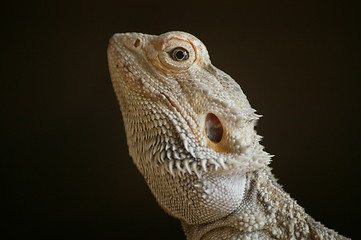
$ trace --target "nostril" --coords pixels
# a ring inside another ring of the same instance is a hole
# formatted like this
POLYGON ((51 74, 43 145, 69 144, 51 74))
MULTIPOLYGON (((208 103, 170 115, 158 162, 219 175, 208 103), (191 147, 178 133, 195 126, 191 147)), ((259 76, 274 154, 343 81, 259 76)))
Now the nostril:
POLYGON ((141 40, 139 38, 135 40, 134 43, 134 47, 136 47, 136 48, 140 46, 141 42, 141 40))

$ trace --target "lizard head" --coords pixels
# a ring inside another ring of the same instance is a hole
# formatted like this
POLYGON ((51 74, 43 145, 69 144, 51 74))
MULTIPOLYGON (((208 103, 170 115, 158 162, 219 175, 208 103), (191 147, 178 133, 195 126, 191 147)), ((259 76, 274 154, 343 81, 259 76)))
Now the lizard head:
MULTIPOLYGON (((164 169, 170 173, 187 171, 197 173, 201 171, 235 168, 244 172, 251 171, 268 164, 269 156, 262 151, 262 147, 259 143, 260 138, 254 130, 255 123, 259 117, 251 107, 240 87, 231 77, 212 65, 206 48, 202 42, 191 34, 180 32, 169 32, 158 36, 136 33, 115 34, 110 41, 108 53, 110 71, 115 91, 119 99, 126 128, 128 143, 133 160, 139 149, 140 143, 146 141, 148 145, 153 145, 153 149, 148 149, 152 154, 151 159, 157 164, 163 163, 164 169), (163 149, 158 148, 156 142, 161 142, 163 149)), ((147 149, 142 149, 144 155, 147 149)))
POLYGON ((238 84, 228 75, 212 65, 206 48, 200 40, 189 34, 182 32, 170 32, 158 36, 136 33, 115 34, 111 39, 108 49, 109 68, 113 85, 121 107, 130 155, 159 203, 167 212, 189 224, 204 223, 216 220, 228 215, 240 206, 246 186, 246 173, 265 166, 269 163, 270 158, 259 143, 260 138, 253 129, 258 118, 238 84), (213 203, 218 203, 215 208, 213 203))

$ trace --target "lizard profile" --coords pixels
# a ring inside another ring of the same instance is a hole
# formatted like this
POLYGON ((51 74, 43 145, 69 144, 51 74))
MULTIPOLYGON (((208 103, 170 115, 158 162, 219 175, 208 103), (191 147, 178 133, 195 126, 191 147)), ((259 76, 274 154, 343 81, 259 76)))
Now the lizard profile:
POLYGON ((254 127, 260 116, 256 114, 238 84, 228 75, 212 65, 206 48, 200 40, 190 34, 182 32, 169 32, 158 36, 136 33, 115 34, 111 39, 108 49, 108 58, 111 77, 114 89, 119 101, 124 122, 130 154, 160 206, 168 213, 181 221, 183 229, 188 239, 347 239, 317 222, 311 217, 282 189, 273 176, 269 167, 271 156, 264 151, 254 127))

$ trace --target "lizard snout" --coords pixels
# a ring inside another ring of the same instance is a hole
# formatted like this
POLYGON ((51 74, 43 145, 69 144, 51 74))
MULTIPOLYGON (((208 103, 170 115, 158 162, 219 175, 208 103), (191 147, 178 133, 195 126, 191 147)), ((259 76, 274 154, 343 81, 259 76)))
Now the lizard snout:
POLYGON ((135 51, 139 50, 144 46, 145 40, 143 34, 135 33, 117 33, 112 36, 110 40, 110 44, 114 44, 120 47, 125 47, 130 50, 135 51))

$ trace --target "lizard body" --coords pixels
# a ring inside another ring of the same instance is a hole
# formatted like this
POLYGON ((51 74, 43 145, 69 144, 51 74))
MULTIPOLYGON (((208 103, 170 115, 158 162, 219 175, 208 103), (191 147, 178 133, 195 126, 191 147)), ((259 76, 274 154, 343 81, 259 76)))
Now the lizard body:
POLYGON ((238 84, 228 75, 212 65, 206 48, 200 40, 189 34, 182 32, 169 32, 158 36, 136 33, 115 34, 111 39, 108 49, 108 60, 113 86, 119 101, 124 122, 130 154, 160 206, 168 213, 181 221, 187 239, 347 239, 312 219, 277 183, 268 167, 272 156, 264 151, 254 127, 260 116, 256 114, 238 84))

